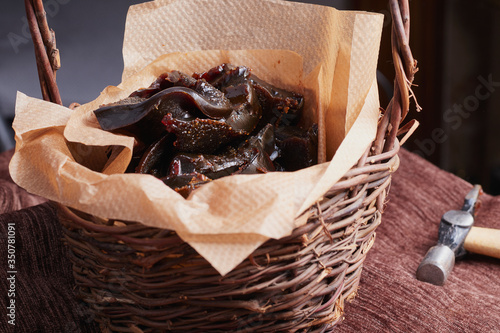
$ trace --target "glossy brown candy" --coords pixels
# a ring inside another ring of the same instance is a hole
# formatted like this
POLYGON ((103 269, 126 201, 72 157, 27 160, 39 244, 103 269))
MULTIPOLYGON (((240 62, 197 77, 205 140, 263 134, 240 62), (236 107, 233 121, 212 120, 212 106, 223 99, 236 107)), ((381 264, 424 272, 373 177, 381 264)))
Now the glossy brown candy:
POLYGON ((245 82, 235 86, 231 86, 226 89, 227 95, 235 107, 233 111, 226 119, 226 123, 236 130, 245 131, 248 135, 255 129, 262 115, 262 110, 254 90, 250 82, 245 82))
POLYGON ((308 167, 317 163, 318 126, 313 124, 309 129, 305 129, 294 127, 283 127, 276 131, 276 143, 280 152, 280 157, 276 160, 287 170, 293 171, 308 167))
POLYGON ((254 148, 256 150, 249 162, 242 166, 235 174, 246 174, 265 173, 273 171, 277 171, 273 161, 279 154, 278 148, 275 143, 274 128, 271 124, 269 124, 261 130, 256 135, 252 136, 240 146, 240 149, 254 148))
POLYGON ((188 120, 194 119, 201 114, 216 119, 220 119, 230 114, 233 110, 229 101, 223 98, 215 99, 211 96, 205 96, 198 93, 191 89, 184 87, 172 87, 161 91, 141 103, 121 105, 115 105, 102 107, 94 111, 98 121, 102 129, 110 131, 122 130, 130 133, 135 136, 140 140, 146 142, 152 142, 158 139, 165 133, 165 129, 162 125, 162 119, 167 113, 172 115, 175 119, 188 120))
POLYGON ((276 87, 262 80, 252 73, 248 67, 242 66, 234 66, 230 64, 223 64, 213 68, 206 72, 199 74, 197 73, 193 76, 198 79, 204 79, 209 83, 225 92, 227 97, 228 87, 233 87, 241 84, 247 82, 252 85, 253 90, 259 100, 259 103, 262 109, 261 123, 257 126, 259 129, 269 123, 276 125, 282 123, 287 126, 297 124, 301 116, 304 104, 304 100, 302 95, 276 87))
POLYGON ((250 78, 251 74, 250 69, 244 66, 235 66, 228 64, 224 64, 211 69, 204 73, 198 74, 194 73, 194 77, 203 80, 222 91, 226 97, 230 100, 234 107, 234 110, 226 120, 231 127, 237 130, 243 130, 249 134, 255 129, 259 121, 262 117, 262 109, 261 105, 250 78))
POLYGON ((283 126, 297 125, 302 113, 304 102, 302 95, 284 90, 276 87, 264 81, 253 75, 252 78, 252 84, 259 99, 259 101, 264 111, 262 117, 261 124, 266 124, 270 123, 276 126, 285 125, 283 126))
POLYGON ((162 90, 176 86, 180 86, 188 88, 193 88, 197 80, 190 76, 181 72, 177 71, 172 71, 161 74, 148 88, 139 89, 131 94, 130 97, 137 97, 146 99, 151 97, 162 90))
POLYGON ((218 155, 209 154, 179 153, 171 160, 167 175, 172 176, 185 174, 198 173, 203 174, 212 180, 233 174, 266 172, 275 170, 271 156, 277 157, 277 148, 274 141, 274 130, 272 125, 268 125, 256 135, 241 143, 238 148, 228 147, 218 155))
POLYGON ((204 154, 180 153, 175 156, 171 162, 168 174, 170 176, 195 173, 199 173, 204 175, 211 179, 216 179, 233 174, 234 173, 247 164, 258 154, 258 149, 253 147, 248 147, 245 149, 228 149, 224 152, 218 155, 204 154))
POLYGON ((185 198, 187 198, 191 192, 202 185, 207 183, 211 181, 208 177, 198 173, 192 173, 190 174, 186 174, 171 176, 167 176, 160 179, 165 183, 165 184, 173 189, 180 194, 185 198))
POLYGON ((202 119, 182 120, 174 118, 171 114, 167 114, 162 121, 166 130, 170 133, 175 134, 176 138, 174 145, 177 150, 186 152, 201 153, 199 152, 211 153, 223 146, 235 140, 235 139, 244 137, 247 133, 243 131, 239 131, 235 130, 225 122, 211 119, 202 119))
POLYGON ((257 134, 250 137, 249 138, 246 143, 242 144, 252 147, 256 147, 265 152, 270 156, 271 160, 273 160, 277 157, 278 149, 275 142, 275 132, 274 128, 271 124, 267 124, 264 128, 260 130, 257 134))
MULTIPOLYGON (((229 104, 224 93, 210 84, 204 79, 196 79, 186 74, 179 71, 172 71, 160 75, 148 88, 138 90, 132 93, 128 98, 145 99, 149 98, 163 90, 174 87, 183 87, 191 89, 201 95, 210 102, 214 104, 229 104)), ((209 117, 218 119, 223 118, 215 114, 205 114, 209 117)))
POLYGON ((254 154, 249 162, 244 165, 237 171, 233 174, 250 174, 265 173, 277 170, 276 169, 275 166, 269 155, 263 150, 257 149, 255 154, 254 154))
POLYGON ((207 81, 209 83, 215 86, 215 82, 228 70, 230 66, 235 67, 229 64, 225 63, 220 65, 219 65, 210 69, 206 72, 198 73, 197 72, 193 73, 192 77, 196 79, 203 79, 207 81))
POLYGON ((249 68, 244 66, 235 66, 226 63, 219 66, 217 66, 204 73, 196 73, 192 76, 197 79, 203 79, 215 87, 222 90, 224 87, 233 85, 244 81, 248 79, 251 73, 249 68))
POLYGON ((174 135, 169 134, 165 134, 164 136, 154 143, 150 145, 148 149, 143 153, 142 157, 137 166, 135 172, 140 173, 146 174, 150 174, 158 178, 164 177, 167 173, 168 162, 170 161, 173 155, 173 143, 175 139, 174 135))
POLYGON ((280 152, 280 156, 276 160, 277 163, 287 171, 294 171, 311 166, 317 163, 317 153, 318 131, 317 125, 313 125, 312 127, 306 130, 296 127, 280 127, 275 131, 276 139, 276 144, 280 152))
POLYGON ((196 73, 190 76, 178 71, 172 71, 162 74, 147 88, 137 90, 126 99, 102 107, 94 112, 102 128, 106 130, 131 134, 136 137, 132 170, 153 175, 185 197, 198 187, 215 179, 234 174, 251 174, 278 171, 293 171, 317 163, 317 125, 307 129, 297 127, 305 103, 302 95, 275 87, 253 75, 248 67, 223 64, 203 73, 196 73))

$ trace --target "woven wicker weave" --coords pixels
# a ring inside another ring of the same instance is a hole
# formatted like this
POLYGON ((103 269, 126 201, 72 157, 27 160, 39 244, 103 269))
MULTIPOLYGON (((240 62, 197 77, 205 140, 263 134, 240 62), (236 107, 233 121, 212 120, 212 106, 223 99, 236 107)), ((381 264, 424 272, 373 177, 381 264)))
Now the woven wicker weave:
MULTIPOLYGON (((329 190, 324 200, 314 205, 315 213, 306 224, 294 230, 290 236, 277 240, 269 240, 232 271, 223 277, 173 231, 148 227, 136 222, 105 220, 56 204, 65 233, 77 285, 77 294, 89 305, 94 318, 100 324, 103 331, 134 332, 328 332, 342 319, 344 301, 356 296, 364 260, 375 239, 375 230, 380 223, 385 199, 390 185, 391 175, 398 167, 399 161, 397 154, 399 146, 396 136, 410 127, 400 125, 409 108, 410 86, 417 68, 408 46, 409 24, 408 0, 390 0, 393 22, 392 45, 396 74, 394 97, 381 118, 376 138, 371 147, 351 170, 329 190)), ((61 103, 54 77, 58 64, 54 40, 45 20, 41 0, 25 0, 26 7, 32 33, 44 99, 61 103)))

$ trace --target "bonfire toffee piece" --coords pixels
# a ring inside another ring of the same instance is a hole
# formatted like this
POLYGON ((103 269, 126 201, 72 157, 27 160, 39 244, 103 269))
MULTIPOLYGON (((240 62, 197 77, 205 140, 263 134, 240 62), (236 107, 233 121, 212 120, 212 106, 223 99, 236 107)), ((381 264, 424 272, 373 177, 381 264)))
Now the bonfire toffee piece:
POLYGON ((272 86, 254 75, 248 67, 223 64, 202 73, 194 73, 191 77, 179 71, 172 71, 161 74, 148 88, 135 91, 126 99, 101 107, 93 112, 104 130, 120 132, 134 136, 136 142, 132 159, 127 171, 153 175, 185 197, 198 187, 217 178, 237 174, 253 174, 277 171, 293 171, 308 167, 317 163, 317 124, 307 128, 299 126, 304 104, 304 96, 272 86))

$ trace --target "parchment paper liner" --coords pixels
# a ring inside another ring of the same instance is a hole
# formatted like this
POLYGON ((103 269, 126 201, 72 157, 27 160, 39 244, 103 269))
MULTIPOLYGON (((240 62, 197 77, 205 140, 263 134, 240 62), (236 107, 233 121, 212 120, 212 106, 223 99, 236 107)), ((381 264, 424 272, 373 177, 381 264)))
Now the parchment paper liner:
POLYGON ((16 133, 16 152, 11 162, 10 171, 15 182, 31 192, 100 217, 138 221, 151 226, 173 229, 224 276, 267 239, 284 237, 305 220, 299 217, 354 165, 375 137, 379 108, 376 80, 376 68, 382 23, 382 15, 354 12, 341 12, 332 8, 273 0, 240 1, 236 0, 178 0, 174 1, 155 1, 131 7, 127 19, 123 51, 125 63, 122 83, 117 87, 107 87, 97 99, 72 111, 66 108, 18 93, 14 126, 16 133), (226 177, 204 185, 186 200, 151 175, 122 174, 131 156, 133 139, 101 131, 92 112, 99 105, 125 97, 137 88, 147 86, 162 72, 175 69, 189 73, 203 71, 224 62, 248 66, 260 77, 282 87, 304 92, 307 99, 307 117, 318 122, 324 136, 320 139, 323 157, 332 160, 300 171, 226 177), (113 146, 113 156, 107 160, 104 149, 113 146))

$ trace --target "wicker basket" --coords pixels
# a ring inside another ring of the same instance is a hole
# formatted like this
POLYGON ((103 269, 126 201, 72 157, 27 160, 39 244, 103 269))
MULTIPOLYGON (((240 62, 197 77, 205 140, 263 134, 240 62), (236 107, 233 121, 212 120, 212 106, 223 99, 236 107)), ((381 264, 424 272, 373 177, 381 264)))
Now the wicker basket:
MULTIPOLYGON (((291 235, 279 240, 269 240, 232 271, 223 277, 205 260, 173 231, 148 227, 139 223, 101 219, 57 204, 67 243, 77 285, 77 294, 89 305, 94 318, 100 324, 103 331, 134 332, 328 332, 343 318, 344 301, 356 296, 364 260, 375 239, 375 230, 380 223, 385 199, 391 182, 391 175, 398 167, 399 162, 397 154, 399 146, 396 136, 408 130, 412 126, 400 126, 409 108, 410 86, 417 67, 408 46, 409 24, 408 0, 391 0, 390 5, 393 19, 392 46, 396 75, 393 99, 381 116, 376 139, 357 164, 329 190, 324 200, 314 205, 315 213, 306 224, 295 229, 291 235)), ((41 0, 26 0, 26 7, 35 49, 41 86, 44 99, 62 104, 55 80, 55 71, 59 68, 58 55, 52 32, 47 25, 41 0)))

